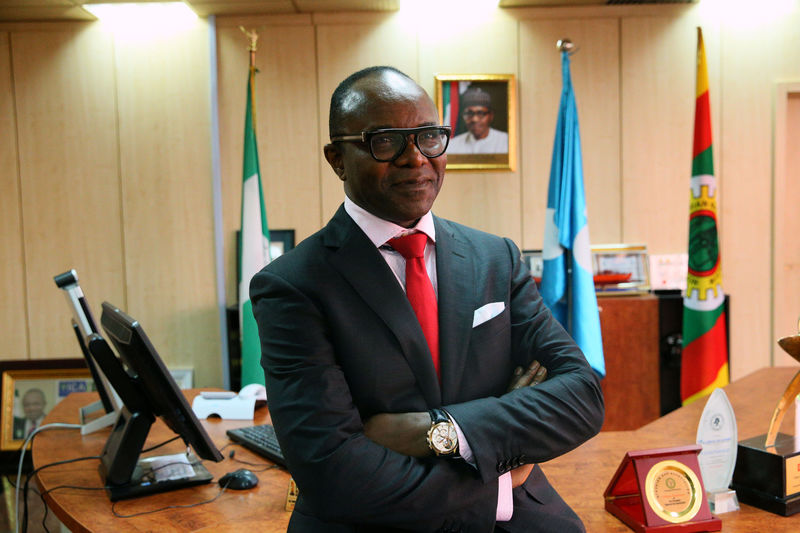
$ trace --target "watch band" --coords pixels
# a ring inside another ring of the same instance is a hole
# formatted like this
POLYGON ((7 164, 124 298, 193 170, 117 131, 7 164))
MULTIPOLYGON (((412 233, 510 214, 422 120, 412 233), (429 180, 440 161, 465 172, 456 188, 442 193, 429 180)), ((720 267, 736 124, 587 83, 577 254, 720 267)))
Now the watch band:
POLYGON ((431 418, 431 424, 434 425, 439 423, 446 422, 444 423, 450 422, 450 418, 444 409, 438 408, 429 409, 429 413, 431 418))

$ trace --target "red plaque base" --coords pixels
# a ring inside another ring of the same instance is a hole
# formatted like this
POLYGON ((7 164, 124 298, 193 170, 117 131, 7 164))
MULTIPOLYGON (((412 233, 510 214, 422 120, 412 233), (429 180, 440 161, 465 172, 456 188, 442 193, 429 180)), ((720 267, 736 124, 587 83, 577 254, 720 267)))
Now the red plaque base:
POLYGON ((710 512, 704 488, 701 481, 699 464, 697 458, 702 446, 691 445, 682 447, 634 451, 626 454, 604 493, 605 509, 635 531, 642 533, 677 533, 721 531, 721 520, 710 512))

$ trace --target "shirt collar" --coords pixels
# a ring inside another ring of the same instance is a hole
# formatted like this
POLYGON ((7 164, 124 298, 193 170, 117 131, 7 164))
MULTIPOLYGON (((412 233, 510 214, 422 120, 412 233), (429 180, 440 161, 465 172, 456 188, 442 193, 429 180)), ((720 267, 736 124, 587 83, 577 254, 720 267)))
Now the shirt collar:
POLYGON ((429 210, 417 223, 413 228, 405 228, 394 223, 380 218, 367 211, 353 202, 349 197, 345 196, 344 205, 345 210, 354 221, 362 230, 376 247, 380 247, 392 238, 400 235, 409 233, 415 230, 426 234, 431 241, 435 243, 435 231, 432 214, 429 210))

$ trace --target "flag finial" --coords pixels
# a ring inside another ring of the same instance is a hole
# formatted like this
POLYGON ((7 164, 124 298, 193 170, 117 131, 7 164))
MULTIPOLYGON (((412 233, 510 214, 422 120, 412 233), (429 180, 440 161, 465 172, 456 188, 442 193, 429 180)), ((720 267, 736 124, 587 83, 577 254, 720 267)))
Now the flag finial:
POLYGON ((257 50, 257 45, 258 35, 255 29, 248 31, 243 26, 239 26, 240 29, 250 40, 248 49, 250 53, 250 67, 255 69, 255 53, 257 50))
POLYGON ((556 44, 557 48, 560 52, 566 52, 571 54, 577 51, 577 49, 572 41, 567 38, 559 39, 556 44))

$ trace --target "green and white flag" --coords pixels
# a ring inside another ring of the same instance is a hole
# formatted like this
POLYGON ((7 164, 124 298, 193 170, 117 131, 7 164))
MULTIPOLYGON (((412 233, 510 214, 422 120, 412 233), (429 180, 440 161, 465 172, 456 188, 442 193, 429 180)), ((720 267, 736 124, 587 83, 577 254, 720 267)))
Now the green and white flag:
POLYGON ((253 93, 255 77, 255 68, 251 68, 248 85, 244 140, 243 177, 241 212, 241 229, 239 237, 239 311, 241 342, 241 387, 254 383, 265 384, 264 373, 260 363, 261 353, 258 331, 249 296, 249 285, 253 276, 269 263, 269 234, 260 177, 253 105, 253 93))

